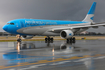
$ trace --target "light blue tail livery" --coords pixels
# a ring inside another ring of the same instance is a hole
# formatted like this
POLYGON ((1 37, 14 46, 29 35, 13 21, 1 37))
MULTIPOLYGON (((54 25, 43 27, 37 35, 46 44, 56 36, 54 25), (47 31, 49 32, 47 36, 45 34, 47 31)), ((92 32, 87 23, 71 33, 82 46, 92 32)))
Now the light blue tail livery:
POLYGON ((95 10, 96 6, 96 2, 93 2, 93 3, 88 13, 83 21, 93 22, 95 10))

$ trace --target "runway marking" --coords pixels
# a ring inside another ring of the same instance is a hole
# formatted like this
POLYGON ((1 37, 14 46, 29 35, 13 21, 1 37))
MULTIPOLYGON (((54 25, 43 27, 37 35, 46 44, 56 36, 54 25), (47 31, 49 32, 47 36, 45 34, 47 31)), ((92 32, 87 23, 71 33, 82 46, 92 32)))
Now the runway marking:
POLYGON ((63 64, 68 62, 72 62, 70 61, 62 61, 64 62, 60 62, 51 64, 49 65, 56 65, 63 64))
POLYGON ((6 67, 4 66, 0 66, 0 68, 6 67))
POLYGON ((92 58, 85 58, 81 59, 73 62, 80 62, 85 61, 90 59, 92 58))
POLYGON ((102 57, 93 58, 96 59, 101 59, 105 58, 105 56, 100 56, 102 57))
POLYGON ((43 66, 47 64, 41 64, 39 65, 34 65, 27 68, 22 68, 18 70, 24 70, 29 69, 38 68, 39 66, 43 66))
POLYGON ((98 54, 96 54, 95 57, 98 56, 102 56, 104 55, 98 54))
POLYGON ((89 57, 93 57, 89 55, 85 55, 82 57, 88 58, 89 57))
POLYGON ((85 55, 80 57, 76 56, 65 59, 63 58, 56 58, 58 59, 47 61, 49 60, 41 60, 37 62, 33 63, 27 63, 29 62, 22 63, 18 63, 18 65, 10 66, 1 66, 0 69, 4 69, 9 68, 17 67, 29 65, 40 64, 47 63, 56 62, 69 60, 80 59, 82 60, 79 61, 82 61, 89 58, 90 57, 98 57, 97 59, 100 59, 105 58, 105 55, 97 54, 93 56, 87 55, 85 55), (82 59, 83 57, 85 59, 82 59), (103 56, 101 57, 98 56, 103 56))
POLYGON ((35 65, 28 67, 31 68, 38 68, 36 67, 47 65, 45 64, 41 64, 39 65, 35 65))
POLYGON ((38 61, 38 63, 45 63, 49 61, 47 60, 42 60, 38 61))

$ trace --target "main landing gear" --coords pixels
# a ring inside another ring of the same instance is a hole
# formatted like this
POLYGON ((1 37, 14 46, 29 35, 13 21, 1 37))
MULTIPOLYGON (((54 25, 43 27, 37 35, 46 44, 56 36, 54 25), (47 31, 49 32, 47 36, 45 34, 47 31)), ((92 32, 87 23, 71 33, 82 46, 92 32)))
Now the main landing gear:
POLYGON ((67 43, 75 43, 76 41, 75 37, 70 37, 72 38, 67 39, 67 43))
POLYGON ((50 38, 49 36, 45 38, 45 42, 53 42, 53 38, 50 38))

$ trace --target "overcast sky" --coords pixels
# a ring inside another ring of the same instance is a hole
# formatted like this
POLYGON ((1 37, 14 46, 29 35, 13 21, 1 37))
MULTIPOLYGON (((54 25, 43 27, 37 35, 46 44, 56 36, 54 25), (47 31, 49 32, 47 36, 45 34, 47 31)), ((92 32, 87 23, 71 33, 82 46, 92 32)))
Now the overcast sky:
MULTIPOLYGON (((105 0, 0 0, 0 31, 4 31, 2 29, 3 25, 4 25, 9 21, 14 19, 25 18, 42 19, 59 20, 63 20, 80 21, 84 19, 84 18, 91 6, 94 1, 97 2, 97 5, 95 13, 94 21, 97 22, 104 22, 105 20, 105 0)), ((90 28, 88 31, 94 32, 92 31, 98 32, 105 33, 105 27, 101 27, 103 26, 99 27, 98 29, 94 29, 90 28)))

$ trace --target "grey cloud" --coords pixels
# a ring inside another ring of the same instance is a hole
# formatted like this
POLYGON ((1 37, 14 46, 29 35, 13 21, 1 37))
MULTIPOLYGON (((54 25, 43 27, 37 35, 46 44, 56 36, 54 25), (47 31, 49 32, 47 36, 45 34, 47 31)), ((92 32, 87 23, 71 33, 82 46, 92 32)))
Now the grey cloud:
MULTIPOLYGON (((105 0, 0 0, 0 31, 3 31, 2 28, 3 25, 8 21, 13 19, 24 18, 42 19, 46 19, 59 20, 68 20, 79 21, 83 20, 83 19, 87 13, 93 2, 96 1, 97 3, 97 7, 96 9, 94 21, 99 22, 105 21, 104 18, 105 20, 105 14, 104 10, 105 12, 104 6, 105 8, 105 0)), ((105 32, 103 29, 105 28, 100 28, 95 30, 98 32, 101 32, 99 31, 105 32)), ((90 31, 94 31, 94 29, 90 29, 90 31)))

